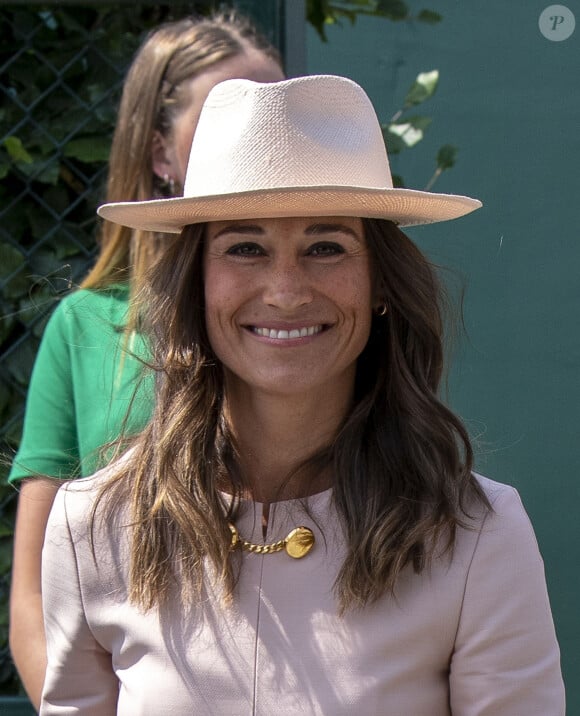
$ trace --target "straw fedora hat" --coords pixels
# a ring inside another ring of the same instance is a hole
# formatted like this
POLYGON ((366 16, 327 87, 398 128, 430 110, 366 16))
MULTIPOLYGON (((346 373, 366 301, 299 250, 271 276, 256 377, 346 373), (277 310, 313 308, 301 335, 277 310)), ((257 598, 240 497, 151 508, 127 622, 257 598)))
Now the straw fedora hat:
POLYGON ((393 187, 389 163, 379 122, 371 102, 361 87, 347 78, 328 75, 313 75, 272 83, 258 83, 243 79, 227 80, 215 86, 205 101, 192 144, 182 197, 156 200, 105 204, 97 211, 104 219, 133 228, 178 234, 185 225, 218 220, 306 216, 352 216, 388 219, 402 226, 430 223, 457 218, 481 207, 479 200, 463 196, 427 192, 393 187))

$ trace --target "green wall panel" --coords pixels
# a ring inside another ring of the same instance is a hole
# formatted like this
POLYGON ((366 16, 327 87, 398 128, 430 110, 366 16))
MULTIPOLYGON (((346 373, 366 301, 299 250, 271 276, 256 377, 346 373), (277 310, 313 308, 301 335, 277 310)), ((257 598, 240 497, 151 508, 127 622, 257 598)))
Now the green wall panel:
POLYGON ((457 166, 441 176, 434 190, 463 193, 482 198, 485 208, 470 216, 445 225, 412 229, 408 232, 438 262, 450 267, 466 284, 465 317, 467 333, 456 353, 456 365, 450 377, 450 400, 478 440, 478 471, 518 488, 534 524, 545 562, 567 686, 570 714, 580 714, 580 326, 579 168, 580 164, 580 4, 568 2, 579 26, 566 41, 548 41, 539 30, 539 15, 550 3, 532 0, 473 2, 413 0, 406 2, 414 11, 430 6, 444 17, 438 26, 363 18, 351 25, 329 27, 326 45, 310 29, 307 36, 307 71, 345 74, 363 85, 375 103, 381 120, 388 120, 399 107, 412 80, 420 71, 438 68, 442 74, 437 94, 420 109, 434 118, 424 141, 392 164, 409 186, 424 187, 432 173, 435 154, 440 146, 449 142, 459 147, 457 166))

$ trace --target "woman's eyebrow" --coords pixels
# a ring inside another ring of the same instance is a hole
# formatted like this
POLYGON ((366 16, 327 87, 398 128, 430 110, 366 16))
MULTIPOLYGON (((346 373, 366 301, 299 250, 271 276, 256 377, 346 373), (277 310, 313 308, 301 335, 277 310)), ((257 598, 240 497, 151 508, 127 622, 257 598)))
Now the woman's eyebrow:
POLYGON ((246 235, 262 235, 265 233, 262 227, 257 225, 245 224, 228 224, 228 225, 219 230, 212 238, 213 239, 232 233, 246 235))
MULTIPOLYGON (((310 225, 304 230, 304 234, 308 236, 319 236, 327 234, 332 234, 343 233, 351 237, 360 242, 361 238, 357 232, 349 226, 341 223, 327 223, 317 222, 310 225)), ((229 224, 218 231, 212 238, 212 240, 230 234, 254 236, 262 236, 267 232, 259 225, 241 224, 229 224)))
POLYGON ((351 236, 356 240, 360 242, 361 238, 357 232, 350 227, 339 223, 318 223, 308 226, 305 231, 305 234, 311 236, 315 236, 333 233, 343 233, 351 236))

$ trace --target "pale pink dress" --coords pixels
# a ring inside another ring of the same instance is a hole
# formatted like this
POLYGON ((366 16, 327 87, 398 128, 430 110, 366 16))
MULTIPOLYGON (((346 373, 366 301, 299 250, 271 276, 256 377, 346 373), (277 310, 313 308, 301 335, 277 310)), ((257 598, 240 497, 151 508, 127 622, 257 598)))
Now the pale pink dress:
MULTIPOLYGON (((330 490, 309 499, 314 520, 294 501, 276 503, 271 509, 268 542, 282 538, 299 523, 314 529, 317 544, 307 557, 294 561, 283 552, 270 555, 245 554, 238 594, 233 608, 226 612, 210 588, 204 605, 144 614, 127 602, 127 535, 122 515, 97 534, 95 560, 86 533, 95 488, 104 477, 74 481, 59 491, 49 522, 44 552, 43 587, 49 660, 41 715, 80 714, 84 716, 211 716, 296 716, 564 716, 565 708, 558 648, 547 594, 542 561, 530 522, 514 489, 482 478, 481 482, 495 510, 485 517, 479 508, 473 516, 472 529, 460 529, 452 561, 441 559, 419 577, 409 569, 401 580, 395 600, 389 595, 366 609, 338 617, 332 590, 344 551, 330 490)), ((237 527, 247 540, 261 541, 261 505, 248 503, 237 527)))

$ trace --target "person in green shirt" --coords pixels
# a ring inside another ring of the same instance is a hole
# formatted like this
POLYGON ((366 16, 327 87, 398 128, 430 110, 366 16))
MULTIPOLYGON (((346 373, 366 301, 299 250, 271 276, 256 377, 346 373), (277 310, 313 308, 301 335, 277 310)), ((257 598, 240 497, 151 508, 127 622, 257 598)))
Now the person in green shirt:
MULTIPOLYGON (((148 231, 134 231, 106 221, 101 226, 99 257, 79 289, 60 301, 47 326, 36 361, 29 390, 22 442, 8 479, 20 489, 15 535, 10 607, 10 645, 13 658, 31 702, 38 708, 47 661, 41 598, 40 563, 46 523, 59 483, 55 478, 68 478, 92 473, 106 462, 107 454, 101 448, 122 436, 134 434, 146 425, 152 409, 152 375, 146 369, 147 348, 137 329, 138 317, 131 313, 131 297, 140 290, 142 279, 163 246, 165 236, 148 231)), ((262 83, 284 79, 280 54, 240 15, 233 13, 167 23, 150 34, 136 55, 126 78, 110 155, 106 201, 164 198, 181 195, 192 138, 203 103, 213 85, 230 78, 248 78, 262 83)))
POLYGON ((118 438, 121 433, 135 433, 144 427, 151 413, 153 392, 152 374, 145 369, 139 358, 147 359, 146 345, 140 333, 134 332, 127 339, 124 329, 127 319, 129 289, 128 285, 117 285, 101 290, 80 289, 65 297, 58 306, 46 328, 36 361, 28 397, 26 420, 21 447, 12 467, 10 479, 16 481, 31 475, 46 475, 63 478, 94 473, 107 457, 101 454, 101 449, 118 438))

